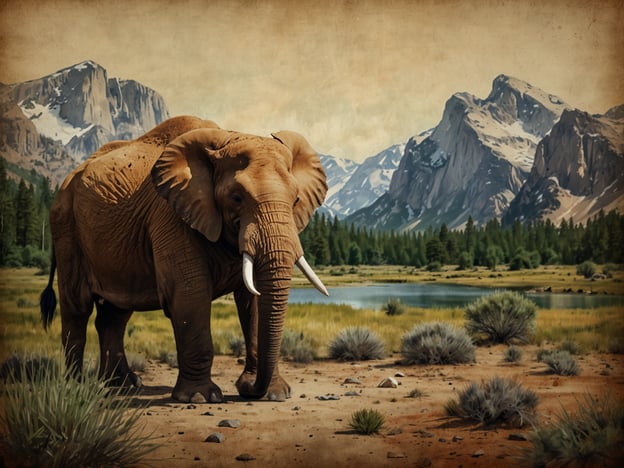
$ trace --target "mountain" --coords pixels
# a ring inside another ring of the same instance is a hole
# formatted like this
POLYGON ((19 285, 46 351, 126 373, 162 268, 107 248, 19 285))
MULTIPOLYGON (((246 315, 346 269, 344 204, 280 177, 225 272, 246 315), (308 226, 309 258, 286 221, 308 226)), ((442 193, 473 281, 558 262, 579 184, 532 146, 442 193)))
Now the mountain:
POLYGON ((347 220, 357 224, 383 229, 412 229, 445 223, 450 228, 461 227, 471 215, 476 225, 482 224, 495 217, 501 217, 522 186, 531 170, 538 142, 546 135, 568 106, 559 99, 523 81, 504 75, 495 78, 489 96, 483 100, 467 93, 456 93, 447 101, 441 121, 425 139, 412 138, 407 143, 399 166, 393 176, 387 193, 370 206, 351 215, 347 220))
POLYGON ((511 204, 502 222, 509 224, 516 219, 531 220, 547 218, 557 225, 564 219, 573 218, 574 222, 584 222, 589 218, 595 216, 600 210, 609 211, 615 208, 624 213, 624 104, 608 111, 605 115, 591 115, 577 109, 564 111, 560 119, 554 126, 551 131, 538 145, 532 170, 526 182, 511 204))
POLYGON ((9 168, 33 169, 58 183, 81 161, 105 143, 117 139, 130 139, 139 136, 169 117, 169 113, 162 97, 155 91, 133 80, 108 79, 106 69, 91 61, 86 61, 41 78, 26 82, 0 86, 0 124, 2 131, 0 138, 0 155, 9 162, 9 168))

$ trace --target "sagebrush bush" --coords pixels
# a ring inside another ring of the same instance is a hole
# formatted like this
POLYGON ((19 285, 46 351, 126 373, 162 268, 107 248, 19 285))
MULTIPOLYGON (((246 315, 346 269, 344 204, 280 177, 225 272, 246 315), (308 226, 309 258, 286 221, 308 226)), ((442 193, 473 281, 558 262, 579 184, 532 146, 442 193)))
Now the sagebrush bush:
POLYGON ((532 301, 515 292, 509 291, 499 291, 491 295, 481 297, 466 307, 464 313, 466 320, 466 329, 472 336, 482 336, 491 342, 500 343, 509 343, 513 340, 518 340, 522 342, 528 342, 533 335, 535 330, 536 306, 532 301))
POLYGON ((564 376, 572 376, 577 375, 579 371, 577 362, 569 352, 564 350, 553 350, 546 353, 541 356, 541 361, 545 363, 553 373, 564 376))
POLYGON ((521 426, 526 422, 532 422, 538 401, 538 395, 530 390, 524 388, 516 381, 508 378, 494 377, 493 379, 483 382, 479 385, 474 382, 470 383, 467 388, 460 392, 458 400, 450 400, 445 407, 446 411, 449 416, 477 421, 483 424, 490 424, 502 422, 521 426))
POLYGON ((519 347, 514 345, 510 345, 506 350, 504 354, 504 361, 512 363, 517 363, 521 361, 523 354, 523 350, 519 347))
POLYGON ((584 261, 584 262, 578 265, 577 264, 576 272, 577 274, 582 276, 586 278, 590 278, 595 274, 596 270, 596 264, 590 261, 584 261))
POLYGON ((385 347, 383 342, 379 336, 366 327, 349 327, 340 332, 329 345, 329 356, 333 359, 348 361, 353 361, 382 359, 385 354, 385 347))
POLYGON ((572 414, 562 407, 550 424, 543 426, 536 426, 528 437, 533 447, 528 448, 524 458, 531 461, 533 466, 588 466, 619 467, 624 457, 624 404, 610 396, 595 398, 585 393, 583 401, 577 401, 578 407, 576 413, 572 414))
POLYGON ((6 448, 16 466, 91 467, 125 466, 135 464, 145 455, 157 447, 148 436, 144 436, 136 425, 143 411, 143 407, 133 407, 133 399, 121 397, 123 388, 112 389, 91 373, 83 373, 81 379, 74 378, 71 369, 66 369, 61 363, 53 365, 43 365, 29 368, 28 361, 23 361, 18 372, 9 372, 4 389, 4 409, 1 416, 3 425, 8 433, 5 438, 6 448))
POLYGON ((300 363, 308 363, 313 361, 316 357, 316 352, 312 343, 304 336, 303 331, 299 333, 289 329, 285 329, 282 336, 281 350, 281 354, 284 358, 300 363))
POLYGON ((379 432, 383 426, 385 419, 383 415, 379 411, 372 409, 363 409, 355 412, 351 415, 351 419, 348 426, 358 433, 367 435, 379 432))
POLYGON ((243 338, 239 336, 231 336, 228 341, 228 346, 230 350, 235 357, 241 357, 245 352, 245 342, 243 338))
POLYGON ((392 316, 401 315, 405 313, 405 308, 399 299, 391 299, 383 306, 383 310, 387 316, 392 316))
POLYGON ((402 339, 401 352, 406 364, 453 364, 475 362, 475 346, 465 330, 456 328, 446 323, 434 322, 414 326, 412 330, 405 334, 402 339))

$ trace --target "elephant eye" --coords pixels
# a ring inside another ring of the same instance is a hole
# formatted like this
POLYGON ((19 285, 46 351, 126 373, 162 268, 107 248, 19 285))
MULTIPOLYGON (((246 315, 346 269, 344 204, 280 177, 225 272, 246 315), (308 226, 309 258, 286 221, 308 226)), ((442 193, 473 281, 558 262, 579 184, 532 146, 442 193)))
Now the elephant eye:
POLYGON ((300 198, 301 197, 297 196, 294 202, 293 207, 297 205, 299 203, 300 199, 300 198))
POLYGON ((235 192, 231 194, 231 199, 235 204, 239 204, 242 203, 243 199, 241 195, 240 194, 235 192))

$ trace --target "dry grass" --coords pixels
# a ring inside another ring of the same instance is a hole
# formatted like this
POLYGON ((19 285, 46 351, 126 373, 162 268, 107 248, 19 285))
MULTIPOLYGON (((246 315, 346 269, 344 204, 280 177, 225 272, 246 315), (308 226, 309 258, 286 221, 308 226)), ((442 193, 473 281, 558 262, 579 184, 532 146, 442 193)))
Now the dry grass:
MULTIPOLYGON (((445 322, 458 327, 465 325, 463 309, 430 309, 406 307, 405 314, 389 317, 381 310, 366 309, 362 310, 340 305, 293 304, 289 308, 285 327, 303 335, 314 345, 318 357, 326 357, 328 343, 344 328, 365 325, 382 338, 388 352, 397 353, 400 349, 402 336, 415 325, 426 322, 445 322)), ((1 269, 0 274, 0 362, 14 352, 26 351, 52 355, 59 347, 61 330, 60 317, 56 318, 47 334, 41 326, 38 303, 40 294, 47 281, 47 277, 35 275, 35 269, 1 269)), ((624 316, 616 306, 596 309, 580 309, 538 310, 534 342, 538 344, 558 343, 571 339, 589 351, 624 352, 624 316)), ((161 311, 134 313, 129 323, 125 342, 127 353, 155 359, 164 354, 176 352, 171 324, 161 311)), ((215 349, 218 354, 231 353, 229 344, 233 338, 242 336, 233 300, 227 296, 213 303, 212 324, 215 349)), ((86 358, 94 360, 98 355, 98 342, 93 321, 94 313, 88 328, 86 358)), ((408 269, 390 267, 384 280, 398 280, 402 274, 421 282, 428 273, 410 274, 408 269)), ((371 281, 381 279, 383 269, 376 267, 360 269, 371 281)), ((561 267, 547 274, 565 277, 572 267, 561 267)), ((345 277, 322 277, 329 285, 337 278, 349 283, 349 275, 345 277)), ((481 285, 501 286, 499 282, 481 285)))

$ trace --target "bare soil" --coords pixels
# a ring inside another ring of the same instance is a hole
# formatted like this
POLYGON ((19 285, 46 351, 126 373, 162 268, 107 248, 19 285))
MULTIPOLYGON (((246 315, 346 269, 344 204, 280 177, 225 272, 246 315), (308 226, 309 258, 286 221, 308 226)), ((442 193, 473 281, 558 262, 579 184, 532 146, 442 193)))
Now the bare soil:
POLYGON ((292 387, 292 398, 284 402, 246 401, 238 396, 234 384, 243 367, 233 356, 220 356, 215 359, 213 378, 223 391, 226 401, 220 404, 182 404, 170 398, 178 370, 151 360, 142 374, 144 387, 136 400, 149 405, 142 420, 146 428, 162 445, 144 460, 149 467, 221 467, 238 466, 261 467, 435 467, 508 466, 523 465, 523 449, 532 447, 529 441, 515 439, 530 432, 532 427, 483 426, 476 422, 466 422, 446 416, 444 406, 472 381, 479 382, 498 376, 513 378, 540 396, 537 414, 540 422, 546 423, 564 407, 573 412, 585 393, 601 398, 607 391, 620 400, 624 398, 624 355, 591 354, 577 357, 580 368, 579 376, 564 377, 549 373, 547 366, 535 360, 536 346, 525 346, 523 360, 518 365, 503 362, 504 346, 478 348, 476 365, 404 366, 397 364, 399 355, 381 361, 351 362, 318 361, 305 365, 285 362, 280 364, 282 374, 292 387), (385 416, 385 424, 379 434, 366 436, 354 433, 348 426, 352 412, 366 408, 376 409, 385 416), (385 377, 395 377, 399 384, 398 388, 377 388, 385 377), (241 421, 238 428, 218 427, 219 422, 228 419, 241 421), (225 437, 222 443, 204 441, 212 433, 220 433, 225 437), (415 388, 424 394, 418 398, 407 397, 415 388), (335 394, 340 400, 322 400, 318 397, 335 394), (347 378, 358 379, 361 383, 344 383, 347 378), (242 455, 248 461, 237 460, 242 455))

